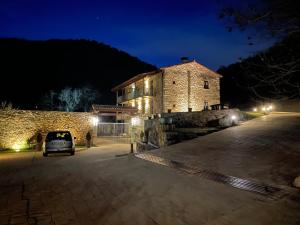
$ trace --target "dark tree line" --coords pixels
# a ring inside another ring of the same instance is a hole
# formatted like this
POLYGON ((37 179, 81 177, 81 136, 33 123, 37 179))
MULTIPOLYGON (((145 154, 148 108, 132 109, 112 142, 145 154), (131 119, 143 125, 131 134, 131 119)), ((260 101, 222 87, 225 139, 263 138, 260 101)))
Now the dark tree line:
POLYGON ((13 103, 14 107, 19 108, 29 109, 41 107, 40 102, 41 97, 52 90, 58 92, 66 87, 75 88, 81 88, 87 86, 94 90, 97 90, 101 96, 101 103, 106 104, 115 104, 115 94, 110 91, 112 87, 122 82, 139 73, 150 71, 155 69, 155 67, 141 61, 137 58, 131 56, 127 53, 95 41, 83 40, 59 40, 37 41, 31 41, 20 39, 0 39, 0 69, 1 75, 0 102, 5 101, 13 103))
POLYGON ((300 7, 300 1, 292 0, 260 0, 256 1, 249 1, 236 7, 232 6, 225 6, 220 14, 220 18, 225 21, 229 33, 236 28, 243 31, 249 30, 248 42, 250 46, 256 42, 271 38, 277 39, 277 43, 269 49, 258 53, 254 56, 246 59, 242 59, 240 63, 234 64, 226 68, 221 68, 219 72, 225 75, 223 82, 225 90, 231 85, 236 87, 236 90, 243 92, 245 96, 249 95, 252 100, 285 99, 291 99, 300 98, 300 53, 299 55, 300 46, 299 42, 300 38, 300 14, 298 11, 300 7))

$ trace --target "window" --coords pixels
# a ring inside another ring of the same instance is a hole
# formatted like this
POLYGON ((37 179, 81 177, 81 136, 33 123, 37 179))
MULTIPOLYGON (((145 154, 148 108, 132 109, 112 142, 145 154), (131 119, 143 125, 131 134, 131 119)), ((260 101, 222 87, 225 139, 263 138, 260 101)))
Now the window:
POLYGON ((204 89, 209 89, 209 82, 208 81, 204 81, 204 89))
POLYGON ((173 104, 173 108, 177 107, 176 106, 176 104, 173 104))
POLYGON ((169 114, 170 113, 173 111, 170 109, 167 110, 169 114))
POLYGON ((174 82, 173 80, 173 84, 176 84, 175 80, 174 82))

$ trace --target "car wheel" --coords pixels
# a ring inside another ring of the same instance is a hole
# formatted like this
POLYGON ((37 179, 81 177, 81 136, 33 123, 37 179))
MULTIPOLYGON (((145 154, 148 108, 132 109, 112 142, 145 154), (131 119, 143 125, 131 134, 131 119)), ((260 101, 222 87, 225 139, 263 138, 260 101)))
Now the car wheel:
POLYGON ((71 151, 71 153, 69 154, 74 155, 75 153, 75 151, 71 151))
POLYGON ((46 157, 48 156, 48 153, 44 152, 43 151, 43 156, 46 157))

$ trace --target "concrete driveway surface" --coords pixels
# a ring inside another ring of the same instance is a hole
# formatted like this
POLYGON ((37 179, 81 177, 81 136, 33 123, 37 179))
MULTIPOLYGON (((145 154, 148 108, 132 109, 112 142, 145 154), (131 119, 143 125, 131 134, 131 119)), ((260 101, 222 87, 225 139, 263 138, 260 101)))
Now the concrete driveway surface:
POLYGON ((261 117, 244 123, 239 126, 233 127, 205 136, 175 145, 164 148, 151 152, 152 154, 185 163, 189 165, 220 172, 224 174, 240 177, 272 184, 291 186, 295 177, 300 175, 300 113, 273 113, 273 114, 261 117))
POLYGON ((226 224, 235 225, 300 224, 300 195, 298 190, 288 186, 291 178, 287 178, 289 168, 293 177, 299 170, 299 126, 299 114, 278 114, 250 121, 240 126, 227 129, 220 132, 166 148, 150 154, 159 154, 165 157, 172 157, 226 174, 280 185, 290 191, 288 195, 275 201, 256 194, 233 188, 229 186, 182 173, 174 169, 146 161, 132 156, 114 157, 115 154, 124 153, 127 147, 121 144, 111 145, 79 152, 74 156, 52 156, 45 158, 39 153, 0 154, 0 224, 57 224, 107 225, 164 224, 168 225, 187 224, 214 224, 219 225, 226 224), (272 175, 263 175, 268 172, 272 171, 272 175), (273 163, 277 164, 277 169, 273 168, 273 163))

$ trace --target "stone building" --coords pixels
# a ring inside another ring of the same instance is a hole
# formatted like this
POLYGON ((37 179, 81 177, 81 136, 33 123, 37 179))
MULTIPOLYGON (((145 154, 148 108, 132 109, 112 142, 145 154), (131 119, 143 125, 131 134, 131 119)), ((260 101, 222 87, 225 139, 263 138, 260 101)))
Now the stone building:
POLYGON ((117 86, 112 89, 116 93, 118 105, 136 107, 140 115, 149 116, 154 114, 158 114, 170 112, 186 112, 207 110, 216 107, 220 104, 220 75, 200 64, 194 60, 195 61, 183 61, 182 63, 166 67, 161 68, 155 71, 139 74, 117 86))

